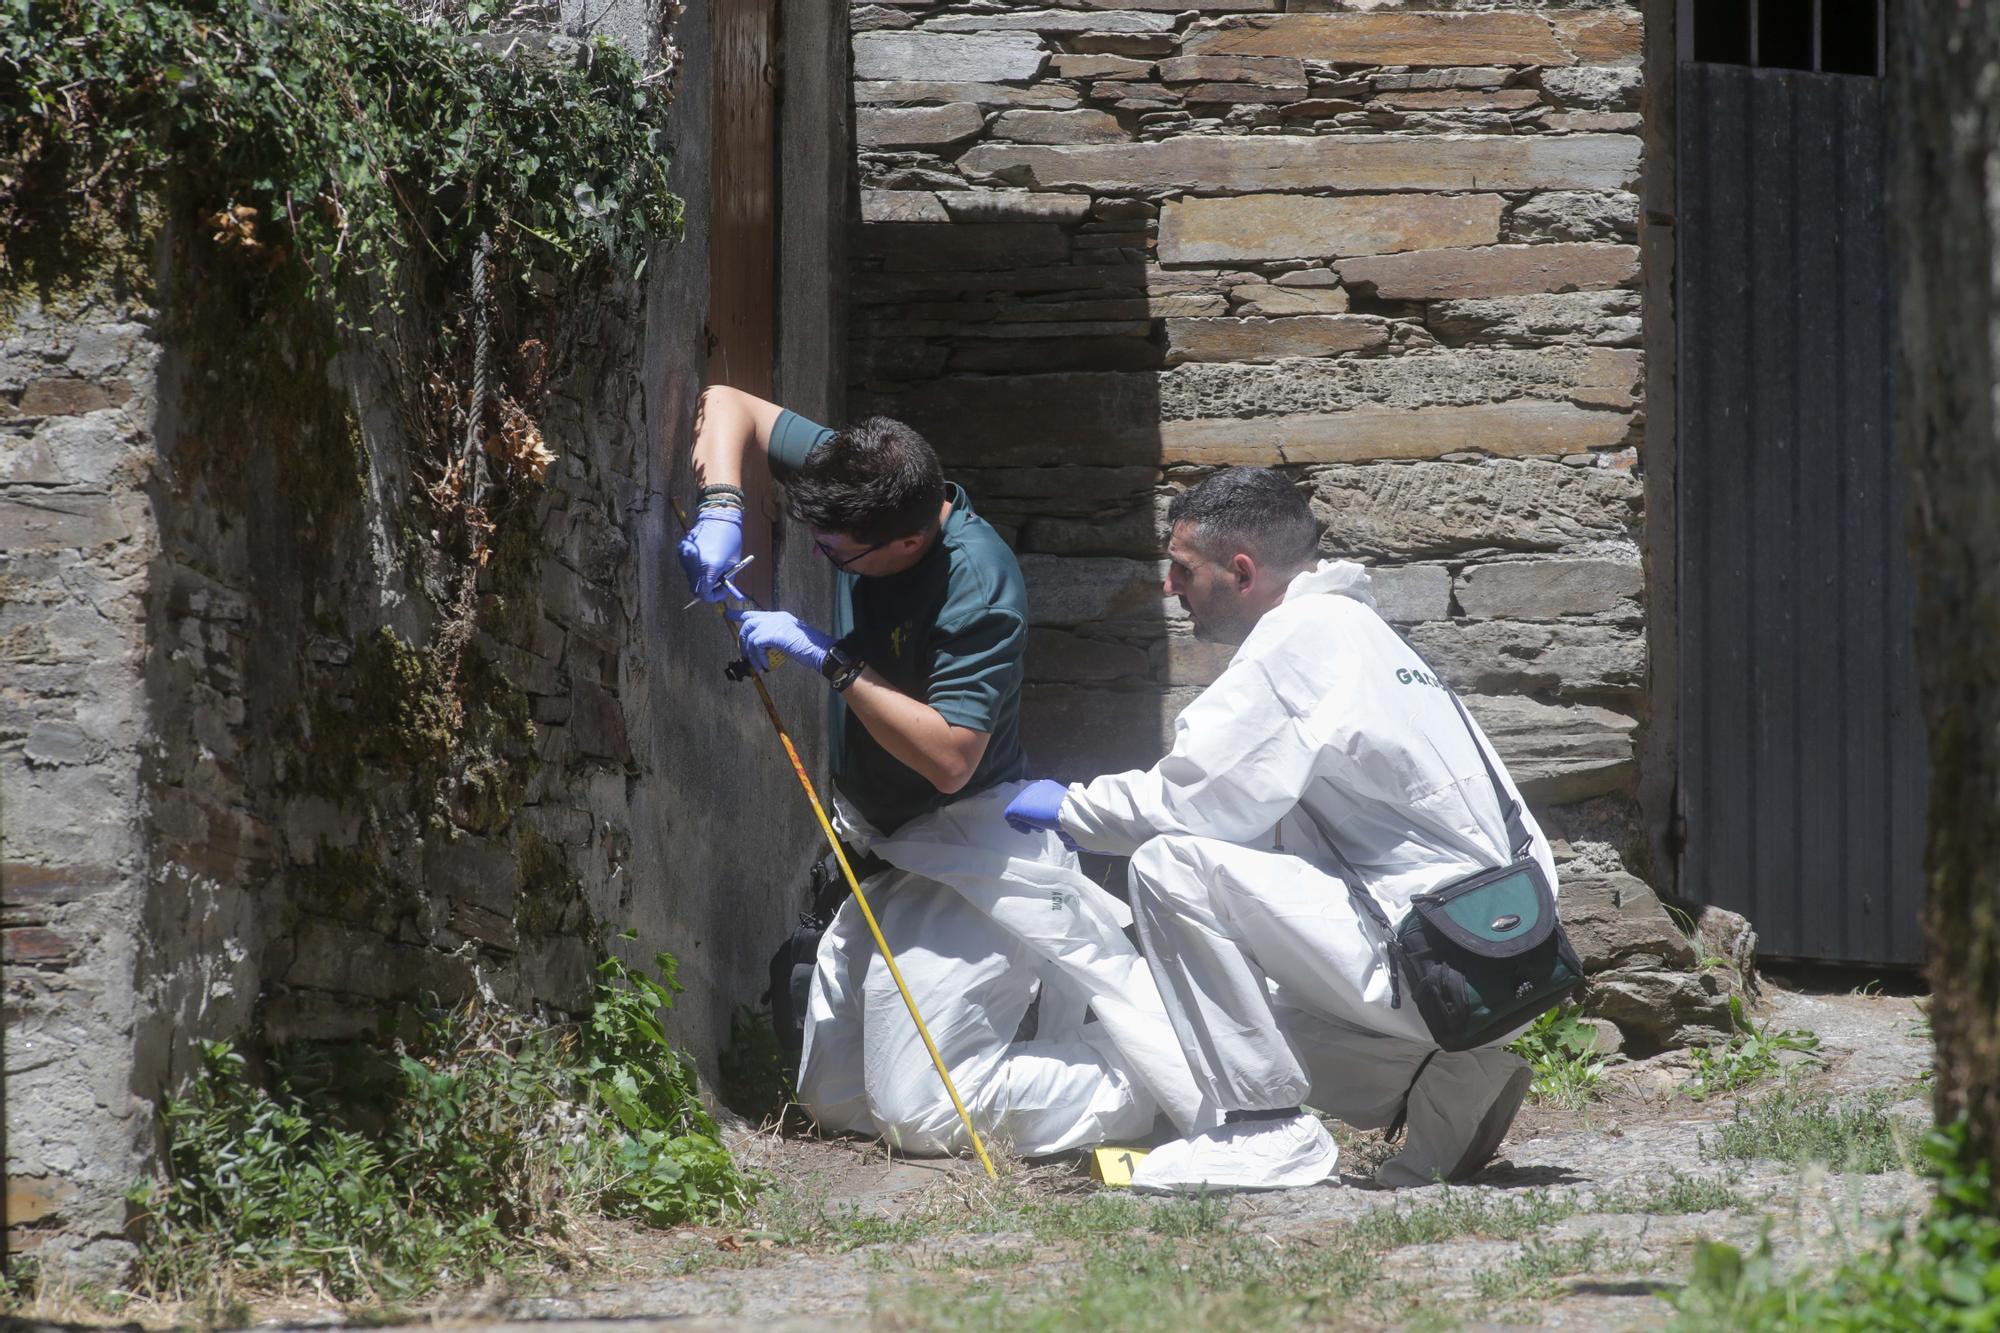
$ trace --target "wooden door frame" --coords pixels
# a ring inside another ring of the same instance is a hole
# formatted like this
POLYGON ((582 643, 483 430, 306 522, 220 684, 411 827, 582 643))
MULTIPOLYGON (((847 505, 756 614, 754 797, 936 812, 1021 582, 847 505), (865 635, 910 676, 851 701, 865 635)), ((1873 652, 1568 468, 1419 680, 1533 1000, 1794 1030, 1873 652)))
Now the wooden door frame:
POLYGON ((1679 817, 1679 686, 1677 422, 1676 307, 1678 180, 1675 148, 1677 131, 1676 93, 1683 11, 1692 0, 1647 0, 1643 8, 1643 174, 1639 193, 1646 423, 1642 450, 1648 685, 1640 733, 1638 797, 1649 863, 1647 878, 1660 890, 1678 892, 1684 824, 1679 817))
MULTIPOLYGON (((777 72, 780 56, 782 0, 722 0, 711 10, 711 120, 716 135, 710 162, 709 300, 704 320, 708 339, 707 383, 726 384, 767 399, 775 397, 779 326, 780 162, 777 72), (761 256, 739 248, 742 216, 726 206, 740 200, 744 190, 728 188, 731 177, 765 193, 762 214, 753 213, 749 229, 761 236, 761 256), (728 46, 735 35, 733 21, 743 17, 752 25, 759 16, 765 21, 761 58, 747 75, 728 46), (749 151, 733 140, 730 95, 747 86, 761 104, 748 120, 749 151), (730 262, 749 265, 736 275, 760 290, 733 316, 718 307, 732 288, 730 262), (751 166, 750 150, 761 154, 762 162, 751 166)), ((758 562, 739 579, 740 587, 765 606, 776 605, 778 548, 774 489, 760 468, 745 474, 746 508, 743 549, 758 562)))

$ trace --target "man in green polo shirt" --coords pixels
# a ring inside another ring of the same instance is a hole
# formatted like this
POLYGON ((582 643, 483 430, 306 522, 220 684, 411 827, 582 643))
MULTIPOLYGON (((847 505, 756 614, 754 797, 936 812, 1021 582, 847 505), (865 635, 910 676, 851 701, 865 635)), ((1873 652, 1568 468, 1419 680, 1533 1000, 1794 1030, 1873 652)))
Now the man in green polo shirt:
MULTIPOLYGON (((701 490, 699 517, 680 550, 694 592, 717 602, 733 595, 726 576, 740 557, 746 469, 763 468, 786 485, 790 511, 839 574, 830 633, 783 611, 733 610, 744 652, 762 668, 774 652, 825 677, 833 691, 831 765, 842 834, 892 867, 864 885, 886 940, 980 1130, 1028 1156, 1144 1133, 1162 1108, 1184 1127, 1200 1118, 1199 1097, 1144 962, 1121 931, 1130 913, 1080 872, 1072 851, 1051 834, 1025 847, 996 817, 1028 772, 1017 732, 1026 627, 1026 588, 1012 550, 943 474, 929 444, 905 424, 877 416, 833 431, 736 389, 705 390, 692 453, 701 490), (1015 1041, 1029 1007, 1040 996, 1033 1039, 1015 1041)), ((881 1135, 905 1153, 940 1154, 968 1147, 955 1113, 854 903, 845 903, 823 937, 809 1000, 798 1092, 821 1126, 881 1135)))

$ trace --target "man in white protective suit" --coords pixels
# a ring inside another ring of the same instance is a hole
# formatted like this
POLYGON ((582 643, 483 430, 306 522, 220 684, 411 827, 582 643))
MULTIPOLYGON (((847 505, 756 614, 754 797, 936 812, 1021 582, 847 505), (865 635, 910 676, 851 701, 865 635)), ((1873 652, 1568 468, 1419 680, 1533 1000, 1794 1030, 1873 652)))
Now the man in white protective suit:
MULTIPOLYGON (((732 610, 744 651, 761 669, 778 653, 828 681, 835 808, 846 842, 889 863, 862 886, 952 1078, 982 1136, 1030 1157, 1146 1133, 1164 1110, 1185 1133, 1220 1117, 1203 1105, 1147 966, 1125 933, 1127 907, 1083 874, 1073 853, 1053 834, 1022 839, 999 818, 1025 776, 1017 725, 1026 633, 1026 589, 1012 551, 943 474, 931 446, 905 424, 878 416, 833 431, 738 390, 705 390, 694 446, 701 512, 679 552, 692 589, 713 602, 736 597, 730 576, 741 557, 748 469, 784 481, 790 510, 838 573, 831 633, 782 611, 732 610), (1032 1003, 1037 1014, 1032 1033, 1017 1041, 1032 1003)), ((969 1140, 855 901, 846 901, 823 934, 810 987, 798 1092, 822 1128, 874 1134, 905 1154, 936 1155, 968 1149, 969 1140)))
MULTIPOLYGON (((1456 1053, 1439 1051, 1405 987, 1394 984, 1382 934, 1350 898, 1349 877, 1398 923, 1415 895, 1512 860, 1497 782, 1519 797, 1487 743, 1422 661, 1376 613, 1363 566, 1318 559, 1310 506, 1279 473, 1235 467, 1208 478, 1173 501, 1166 587, 1191 614, 1198 638, 1240 645, 1228 667, 1176 720, 1171 751, 1154 767, 1073 785, 1030 783, 1005 813, 1017 830, 1058 832, 1084 849, 1131 856, 1131 901, 1143 947, 1199 1086, 1224 1109, 1224 1123, 1155 1149, 1134 1172, 1135 1188, 1160 1191, 1305 1187, 1333 1175, 1338 1149, 1308 1104, 1359 1128, 1408 1127, 1401 1150, 1377 1171, 1382 1184, 1413 1185, 1468 1178, 1494 1156, 1532 1080, 1528 1066, 1497 1044, 1456 1053)), ((1533 857, 1555 884, 1547 841, 1522 809, 1533 857)))

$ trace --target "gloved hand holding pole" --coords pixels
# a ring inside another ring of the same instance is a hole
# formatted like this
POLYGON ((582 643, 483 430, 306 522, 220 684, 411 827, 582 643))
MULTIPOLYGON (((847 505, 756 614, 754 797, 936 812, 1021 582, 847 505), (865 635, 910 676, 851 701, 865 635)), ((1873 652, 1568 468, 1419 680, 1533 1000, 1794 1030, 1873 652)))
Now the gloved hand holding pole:
MULTIPOLYGON (((976 1154, 990 1179, 998 1180, 997 1173, 900 970, 791 737, 784 726, 762 676, 763 668, 755 659, 770 650, 794 647, 789 641, 759 640, 752 655, 751 676, 761 703, 802 786, 848 886, 919 1033, 976 1154)), ((814 645, 805 635, 826 639, 821 633, 782 613, 755 611, 731 617, 746 620, 752 615, 765 617, 771 632, 790 633, 794 627, 804 632, 798 639, 810 652, 814 645)), ((684 529, 689 528, 685 512, 676 500, 673 508, 684 529)), ((747 652, 751 652, 751 628, 747 624, 741 633, 747 652)), ((816 645, 819 659, 824 657, 828 641, 816 645)), ((717 568, 726 569, 737 556, 733 554, 717 568)), ((682 543, 683 563, 688 560, 688 543, 682 543)), ((718 603, 717 612, 729 614, 718 603)))
POLYGON ((719 603, 727 593, 734 570, 742 561, 743 508, 710 507, 705 509, 692 527, 688 527, 685 517, 675 505, 686 532, 677 550, 685 575, 696 598, 719 603))
POLYGON ((739 642, 746 656, 760 672, 769 670, 774 661, 788 657, 815 671, 820 669, 834 641, 832 637, 786 612, 753 610, 727 612, 727 618, 738 626, 739 642))

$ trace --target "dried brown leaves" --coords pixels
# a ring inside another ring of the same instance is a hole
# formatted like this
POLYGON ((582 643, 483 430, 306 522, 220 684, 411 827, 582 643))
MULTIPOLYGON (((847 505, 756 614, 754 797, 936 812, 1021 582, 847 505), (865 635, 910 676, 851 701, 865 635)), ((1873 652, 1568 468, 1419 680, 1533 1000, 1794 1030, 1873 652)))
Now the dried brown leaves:
MULTIPOLYGON (((504 479, 542 486, 556 458, 527 404, 538 402, 544 391, 548 354, 540 339, 529 338, 516 347, 510 377, 513 388, 500 387, 487 404, 477 429, 478 443, 504 479)), ((463 518, 473 533, 484 564, 484 539, 494 527, 481 509, 471 502, 468 460, 454 445, 465 438, 467 422, 474 409, 472 386, 455 382, 434 368, 425 379, 426 406, 435 439, 447 442, 449 462, 425 490, 439 510, 463 518)))
POLYGON ((210 230, 210 241, 221 248, 271 269, 283 263, 289 254, 285 246, 266 243, 256 235, 259 210, 253 206, 231 203, 221 209, 200 211, 198 217, 202 226, 210 230))

